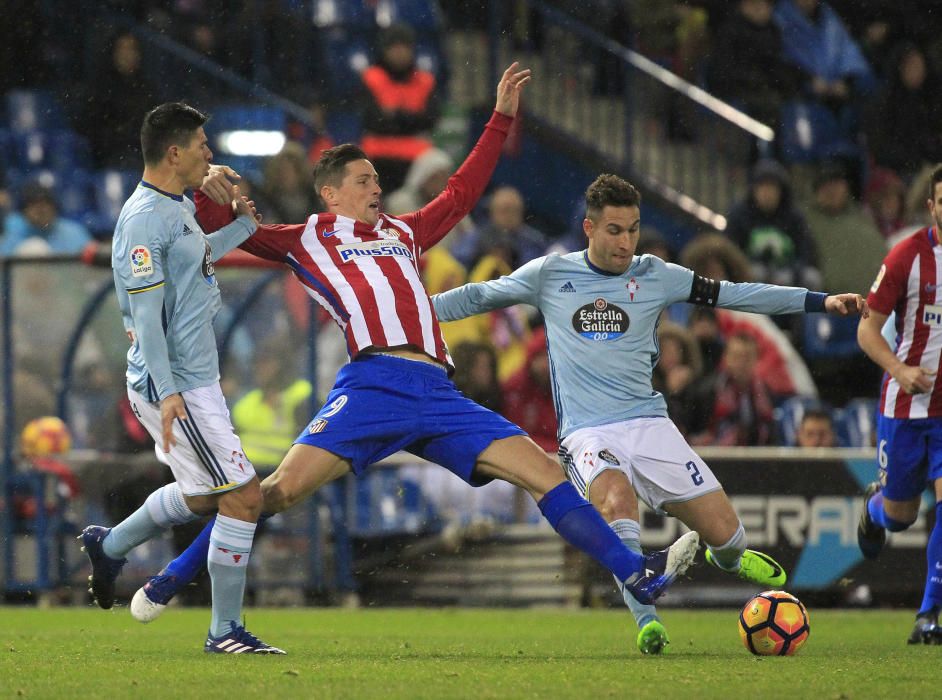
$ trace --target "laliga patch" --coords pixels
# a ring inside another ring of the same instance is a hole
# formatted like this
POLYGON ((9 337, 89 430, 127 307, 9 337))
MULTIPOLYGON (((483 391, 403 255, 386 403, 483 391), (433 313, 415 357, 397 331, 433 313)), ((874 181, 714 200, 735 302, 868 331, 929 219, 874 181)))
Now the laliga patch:
POLYGON ((143 246, 135 246, 130 253, 131 273, 133 277, 145 277, 151 275, 154 271, 151 253, 147 247, 143 246))
POLYGON ((309 434, 314 434, 322 432, 326 428, 328 424, 328 420, 320 418, 313 421, 310 425, 308 429, 309 434))
POLYGON ((603 449, 598 452, 598 457, 604 461, 615 466, 621 466, 619 461, 612 452, 607 449, 603 449))
POLYGON ((886 271, 886 266, 884 263, 880 268, 877 276, 870 289, 870 291, 875 293, 877 291, 886 271))

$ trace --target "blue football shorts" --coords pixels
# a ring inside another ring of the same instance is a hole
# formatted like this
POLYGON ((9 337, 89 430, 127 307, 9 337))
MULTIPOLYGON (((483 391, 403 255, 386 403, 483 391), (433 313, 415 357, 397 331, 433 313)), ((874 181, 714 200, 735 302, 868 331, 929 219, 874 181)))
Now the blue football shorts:
POLYGON ((474 487, 491 481, 473 474, 477 458, 493 441, 526 433, 508 420, 472 401, 459 392, 443 368, 428 363, 385 355, 361 355, 338 372, 335 384, 322 407, 295 442, 322 448, 350 461, 355 474, 359 475, 370 465, 402 450, 443 466, 474 487))
POLYGON ((884 497, 897 501, 909 501, 920 495, 930 483, 942 477, 942 418, 937 417, 917 419, 897 419, 879 415, 877 419, 877 440, 880 475, 884 497))

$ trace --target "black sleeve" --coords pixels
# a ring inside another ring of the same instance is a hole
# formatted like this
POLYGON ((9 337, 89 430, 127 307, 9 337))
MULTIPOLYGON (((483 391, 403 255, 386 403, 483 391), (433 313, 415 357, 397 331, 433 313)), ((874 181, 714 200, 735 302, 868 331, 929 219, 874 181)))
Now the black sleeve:
POLYGON ((704 306, 716 307, 720 286, 719 282, 694 273, 690 294, 687 300, 688 303, 704 306))

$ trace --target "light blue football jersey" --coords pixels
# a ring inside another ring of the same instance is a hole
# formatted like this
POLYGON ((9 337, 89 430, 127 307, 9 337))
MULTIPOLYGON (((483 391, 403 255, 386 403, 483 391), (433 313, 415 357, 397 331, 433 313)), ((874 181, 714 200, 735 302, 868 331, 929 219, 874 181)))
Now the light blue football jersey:
MULTIPOLYGON (((651 255, 635 256, 629 269, 623 274, 608 273, 590 264, 585 250, 564 255, 551 255, 533 260, 507 276, 495 280, 468 284, 433 297, 434 307, 441 321, 450 321, 520 303, 538 307, 545 320, 553 392, 561 439, 578 429, 647 416, 668 416, 665 398, 651 386, 652 371, 659 358, 657 327, 662 309, 673 303, 692 299, 694 272, 651 255)), ((804 289, 753 283, 724 283, 720 283, 715 306, 765 314, 797 313, 809 308, 822 309, 824 295, 804 289)))
POLYGON ((118 219, 113 240, 112 265, 116 291, 126 330, 133 331, 136 338, 128 353, 127 381, 129 386, 150 401, 157 401, 173 393, 210 385, 219 380, 218 352, 212 322, 222 303, 212 264, 255 232, 256 224, 250 217, 244 216, 209 236, 203 233, 195 218, 195 204, 185 197, 164 192, 142 181, 124 205, 118 219))

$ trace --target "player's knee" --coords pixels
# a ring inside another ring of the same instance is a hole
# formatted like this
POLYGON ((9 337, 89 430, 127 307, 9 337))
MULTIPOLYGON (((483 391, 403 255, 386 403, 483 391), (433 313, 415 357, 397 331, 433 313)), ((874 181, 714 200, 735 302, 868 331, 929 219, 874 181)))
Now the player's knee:
POLYGON ((212 515, 216 512, 218 504, 217 499, 211 496, 184 496, 185 502, 190 511, 197 515, 202 516, 212 515))
POLYGON ((285 486, 284 482, 276 478, 273 475, 265 480, 261 485, 261 493, 264 512, 275 513, 283 511, 292 505, 294 501, 290 492, 285 486))
POLYGON ((248 483, 219 497, 219 512, 242 520, 251 521, 257 520, 262 511, 262 500, 261 491, 257 478, 248 483))
POLYGON ((600 502, 596 505, 606 522, 612 522, 622 518, 637 519, 638 504, 634 492, 629 484, 616 483, 607 490, 600 502))

